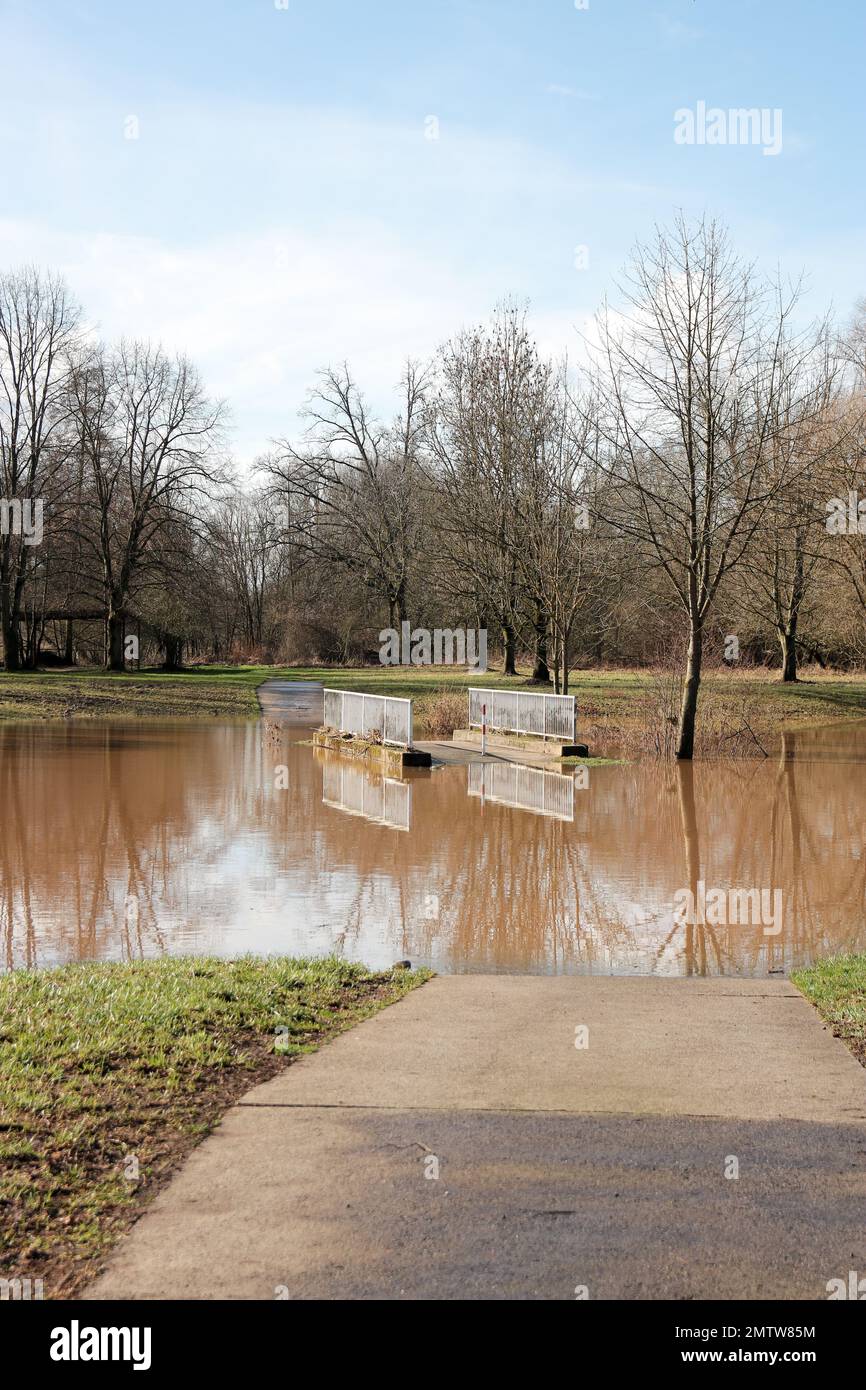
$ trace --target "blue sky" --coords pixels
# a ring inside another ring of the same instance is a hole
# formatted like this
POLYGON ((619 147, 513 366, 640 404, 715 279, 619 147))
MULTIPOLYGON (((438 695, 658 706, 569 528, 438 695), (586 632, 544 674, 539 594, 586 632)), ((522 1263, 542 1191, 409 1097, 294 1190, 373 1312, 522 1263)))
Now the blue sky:
POLYGON ((372 402, 386 412, 406 354, 424 355, 459 326, 482 318, 505 295, 528 299, 539 338, 547 351, 576 350, 578 332, 613 282, 634 243, 679 209, 724 217, 741 252, 769 271, 807 272, 810 311, 832 300, 843 318, 866 292, 862 61, 866 46, 866 6, 859 0, 591 0, 584 10, 565 0, 294 0, 283 10, 272 0, 0 0, 0 41, 4 78, 0 96, 0 265, 34 260, 63 270, 100 333, 155 338, 197 360, 211 388, 232 406, 237 457, 248 462, 273 436, 297 432, 297 411, 318 367, 347 358, 372 402), (710 106, 781 108, 784 146, 776 158, 753 146, 682 146, 673 141, 675 110, 703 101, 710 106), (574 248, 586 246, 588 264, 577 269, 574 248))

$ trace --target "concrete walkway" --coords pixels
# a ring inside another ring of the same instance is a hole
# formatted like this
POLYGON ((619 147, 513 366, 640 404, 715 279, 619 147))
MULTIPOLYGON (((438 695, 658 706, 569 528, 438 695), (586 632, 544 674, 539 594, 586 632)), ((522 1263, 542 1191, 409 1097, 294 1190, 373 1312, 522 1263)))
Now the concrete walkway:
POLYGON ((465 765, 472 763, 514 763, 540 768, 546 770, 561 770, 560 760, 522 749, 508 750, 500 748, 482 754, 479 744, 448 740, 415 740, 413 745, 417 750, 429 752, 435 764, 450 765, 454 764, 465 765))
POLYGON ((487 763, 509 761, 504 757, 481 752, 480 748, 460 745, 446 740, 415 740, 414 747, 420 751, 429 752, 435 765, 466 765, 472 763, 487 763))
POLYGON ((263 715, 284 724, 312 729, 322 722, 323 714, 323 686, 320 682, 270 679, 258 686, 256 692, 259 705, 263 715))
POLYGON ((464 976, 439 978, 247 1095, 193 1155, 116 1251, 89 1298, 273 1298, 283 1291, 292 1299, 572 1299, 582 1286, 592 1298, 826 1299, 826 1281, 866 1269, 866 1074, 787 981, 464 976), (588 1028, 588 1048, 575 1047, 576 1028, 588 1028))

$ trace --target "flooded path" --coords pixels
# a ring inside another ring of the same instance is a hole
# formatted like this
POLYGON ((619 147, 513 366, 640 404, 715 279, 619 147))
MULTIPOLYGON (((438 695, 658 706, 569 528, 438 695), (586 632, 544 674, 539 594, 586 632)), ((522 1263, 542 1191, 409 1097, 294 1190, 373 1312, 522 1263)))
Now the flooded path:
POLYGON ((787 971, 824 953, 866 947, 866 723, 789 736, 774 760, 680 767, 655 764, 591 767, 587 786, 568 774, 500 763, 440 767, 392 780, 307 745, 308 727, 319 719, 316 702, 300 691, 290 723, 279 731, 268 724, 25 724, 0 727, 0 965, 7 967, 176 953, 342 953, 380 967, 403 957, 445 972, 569 972, 758 975, 787 971), (707 895, 731 890, 781 902, 780 917, 733 921, 703 908, 707 895), (700 906, 683 921, 679 905, 689 891, 700 906))

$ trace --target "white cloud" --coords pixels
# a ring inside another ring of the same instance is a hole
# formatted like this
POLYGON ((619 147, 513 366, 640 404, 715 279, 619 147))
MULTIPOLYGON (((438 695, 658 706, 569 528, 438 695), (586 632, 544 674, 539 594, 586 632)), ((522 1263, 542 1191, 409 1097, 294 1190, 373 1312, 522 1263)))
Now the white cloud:
MULTIPOLYGON (((297 413, 319 367, 347 359, 372 405, 389 414, 406 356, 424 357, 463 324, 487 316, 502 288, 490 282, 471 283, 400 244, 395 235, 377 224, 344 223, 329 240, 280 229, 247 237, 235 235, 181 248, 150 238, 104 234, 71 236, 30 223, 0 222, 0 265, 33 261, 62 271, 98 333, 104 338, 139 337, 161 342, 167 349, 188 354, 201 369, 211 393, 226 398, 232 411, 237 457, 248 463, 272 438, 298 431, 297 413)), ((545 319, 544 339, 556 344, 555 316, 545 319)), ((569 316, 563 315, 558 327, 563 338, 571 333, 569 316)))
POLYGON ((553 83, 549 83, 546 88, 547 93, 576 99, 582 101, 591 102, 599 100, 598 96, 582 88, 576 88, 567 84, 553 83))
POLYGON ((30 132, 30 157, 15 164, 40 173, 31 190, 20 188, 17 206, 33 210, 31 217, 0 222, 0 266, 31 261, 61 269, 103 337, 147 337, 194 358, 213 393, 226 397, 234 413, 236 453, 247 462, 275 436, 292 432, 317 368, 347 359, 374 408, 390 413, 406 356, 423 357, 463 325, 483 319, 504 295, 527 296, 549 311, 544 345, 560 353, 573 337, 572 325, 582 311, 559 299, 579 292, 570 272, 572 249, 591 199, 605 205, 634 196, 630 187, 518 140, 486 137, 443 121, 440 141, 425 141, 421 116, 417 125, 375 122, 348 112, 241 106, 166 106, 143 112, 140 141, 122 139, 122 110, 97 103, 75 117, 45 107, 30 132), (44 205, 48 187, 63 218, 44 205))
POLYGON ((655 16, 658 25, 664 42, 669 47, 693 46, 705 37, 705 31, 698 27, 687 23, 666 13, 660 13, 655 16))

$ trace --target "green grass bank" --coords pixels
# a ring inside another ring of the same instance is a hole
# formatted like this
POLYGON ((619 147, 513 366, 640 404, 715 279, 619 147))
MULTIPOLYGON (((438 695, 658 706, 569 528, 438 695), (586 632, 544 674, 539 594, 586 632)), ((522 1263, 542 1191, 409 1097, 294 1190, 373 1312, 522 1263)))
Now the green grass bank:
POLYGON ((862 1065, 866 1066, 866 954, 857 954, 828 959, 792 975, 792 980, 813 1004, 830 1027, 834 1035, 844 1041, 862 1065))
POLYGON ((429 972, 398 970, 378 974, 341 960, 180 958, 128 963, 77 964, 43 971, 10 972, 0 977, 0 1277, 42 1279, 45 1299, 74 1296, 96 1271, 106 1252, 194 1147, 239 1096, 307 1052, 398 999, 429 977, 429 972))
MULTIPOLYGON (((267 679, 311 680, 335 687, 415 699, 415 731, 423 737, 427 715, 441 692, 463 695, 471 684, 507 689, 530 688, 528 670, 508 679, 493 671, 484 675, 446 668, 199 666, 177 675, 152 670, 107 676, 103 671, 41 671, 11 675, 0 672, 0 721, 84 719, 88 718, 242 719, 258 717, 257 687, 267 679)), ((866 716, 866 674, 839 676, 810 667, 796 684, 783 685, 775 671, 708 671, 702 685, 699 709, 699 753, 759 755, 778 743, 780 733, 866 716)), ((668 751, 658 743, 669 735, 680 692, 677 675, 646 670, 595 669, 572 672, 571 691, 577 699, 579 739, 597 748, 615 746, 632 755, 668 751)))

